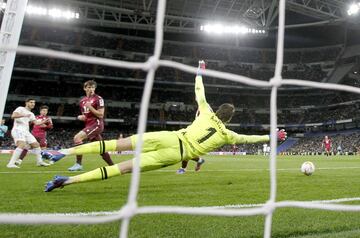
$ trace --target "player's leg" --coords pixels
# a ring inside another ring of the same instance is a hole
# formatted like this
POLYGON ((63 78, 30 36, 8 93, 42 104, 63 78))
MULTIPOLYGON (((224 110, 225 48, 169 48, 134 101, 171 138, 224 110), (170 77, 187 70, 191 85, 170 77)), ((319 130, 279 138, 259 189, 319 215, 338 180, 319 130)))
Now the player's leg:
MULTIPOLYGON (((80 131, 74 136, 73 140, 75 147, 84 143, 82 142, 88 138, 84 130, 80 131)), ((82 166, 82 159, 83 155, 81 154, 76 154, 76 161, 74 165, 68 168, 69 171, 81 171, 83 169, 82 166)))
POLYGON ((49 166, 49 164, 43 161, 42 158, 41 152, 40 145, 37 140, 30 132, 26 132, 25 136, 26 140, 26 143, 29 144, 32 149, 33 153, 35 154, 37 163, 35 164, 38 166, 45 166, 45 167, 49 166))
MULTIPOLYGON (((101 154, 102 157, 105 162, 109 165, 114 165, 113 161, 112 161, 110 156, 108 152, 105 152, 101 154)), ((100 133, 96 135, 90 139, 90 138, 89 136, 90 141, 103 141, 103 139, 100 133)))
POLYGON ((7 165, 8 168, 21 168, 16 165, 16 162, 19 158, 21 154, 26 146, 26 144, 25 139, 21 140, 15 140, 16 148, 13 152, 11 157, 7 165))
MULTIPOLYGON (((94 154, 102 154, 106 152, 115 151, 119 151, 119 152, 123 151, 134 150, 138 139, 138 135, 133 135, 133 136, 111 140, 100 141, 92 142, 74 147, 66 149, 62 149, 56 152, 46 151, 42 154, 52 160, 57 161, 65 157, 71 155, 94 154)), ((143 138, 144 141, 142 151, 145 152, 152 151, 155 149, 154 144, 158 142, 161 137, 161 134, 163 133, 167 134, 168 132, 151 132, 149 133, 144 133, 143 138)), ((172 134, 176 133, 171 132, 172 134)))
MULTIPOLYGON (((205 161, 205 160, 199 157, 196 158, 190 159, 196 162, 195 170, 196 172, 200 170, 201 169, 201 165, 206 162, 205 161)), ((184 174, 186 171, 186 166, 187 168, 188 161, 184 160, 183 162, 182 160, 182 167, 177 170, 177 174, 184 174)))
MULTIPOLYGON (((41 150, 46 149, 47 145, 46 147, 46 138, 44 137, 40 137, 34 136, 37 141, 39 142, 41 150), (45 147, 44 145, 45 142, 45 147)), ((24 148, 22 153, 19 158, 16 162, 16 164, 20 165, 26 156, 29 151, 30 148, 26 147, 27 148, 24 148)))
POLYGON ((66 156, 72 155, 93 154, 102 154, 106 152, 115 151, 119 151, 119 152, 127 150, 133 150, 132 146, 132 142, 130 137, 125 138, 121 138, 117 140, 109 140, 92 142, 73 147, 72 148, 62 149, 58 151, 44 151, 43 156, 48 158, 54 161, 58 161, 66 156))
MULTIPOLYGON (((121 175, 132 172, 134 160, 129 160, 114 165, 98 168, 94 170, 78 175, 69 177, 61 176, 55 176, 53 180, 48 182, 45 187, 45 192, 49 192, 56 188, 77 183, 81 183, 93 181, 104 180, 108 179, 115 176, 121 175)), ((181 161, 181 156, 180 152, 178 148, 170 148, 168 149, 162 149, 158 151, 153 151, 141 154, 140 168, 141 172, 149 171, 158 169, 172 165, 177 163, 181 161)))
POLYGON ((50 164, 47 163, 42 160, 40 145, 37 141, 35 142, 30 143, 30 145, 36 157, 36 161, 37 161, 36 165, 39 166, 41 166, 46 167, 50 165, 50 164))
POLYGON ((13 129, 11 132, 11 134, 14 140, 16 147, 16 149, 14 150, 12 155, 7 165, 8 168, 20 168, 15 164, 18 160, 22 152, 26 146, 26 139, 24 131, 19 130, 17 129, 13 129))
MULTIPOLYGON (((150 151, 141 154, 140 166, 141 172, 159 169, 168 166, 175 164, 181 161, 183 152, 181 148, 179 139, 173 132, 172 136, 168 133, 147 133, 144 135, 144 147, 150 151), (153 150, 149 148, 153 146, 153 150), (150 141, 152 143, 146 143, 150 141), (151 134, 146 136, 146 134, 151 134)), ((45 192, 49 192, 56 188, 75 183, 86 182, 100 180, 104 180, 114 176, 132 172, 133 166, 133 160, 128 160, 115 165, 99 168, 89 172, 75 176, 69 177, 57 176, 51 181, 46 184, 45 192)), ((136 135, 131 138, 125 138, 125 142, 128 143, 128 139, 130 139, 131 149, 136 142, 138 138, 136 135)))
POLYGON ((195 161, 196 161, 195 171, 197 172, 198 170, 199 172, 203 163, 204 165, 205 161, 205 160, 199 157, 197 158, 191 159, 195 161))
POLYGON ((39 143, 40 145, 41 150, 46 150, 48 146, 46 136, 43 136, 39 137, 35 137, 39 143))
POLYGON ((178 174, 183 174, 187 171, 186 170, 188 163, 188 162, 189 161, 186 160, 182 161, 182 163, 181 167, 175 172, 178 174))
MULTIPOLYGON (((35 137, 37 140, 39 142, 41 151, 46 150, 48 146, 46 136, 43 136, 39 137, 35 137)), ((49 165, 55 164, 54 163, 54 161, 50 160, 48 161, 49 165)), ((48 158, 43 158, 46 159, 48 158)))
POLYGON ((23 148, 23 151, 22 151, 20 156, 19 157, 15 162, 16 165, 20 166, 22 163, 24 159, 28 153, 31 148, 30 145, 29 145, 25 143, 25 148, 23 148))
POLYGON ((26 156, 28 152, 28 149, 26 148, 24 148, 21 154, 18 159, 15 163, 17 164, 21 164, 24 159, 26 156))
MULTIPOLYGON (((146 133, 144 136, 144 149, 145 153, 141 153, 140 168, 141 172, 159 169, 167 166, 175 164, 181 161, 182 156, 182 152, 180 149, 179 138, 175 135, 170 135, 166 132, 161 132, 157 133, 146 133)), ((131 173, 133 168, 133 160, 128 160, 115 165, 100 168, 81 175, 70 177, 68 182, 64 184, 78 182, 90 181, 109 178, 109 176, 107 171, 111 169, 111 173, 116 175, 121 174, 131 173), (115 169, 117 166, 117 170, 115 169)), ((131 139, 132 148, 135 147, 138 137, 134 135, 131 139)), ((124 141, 126 145, 129 141, 124 141)))

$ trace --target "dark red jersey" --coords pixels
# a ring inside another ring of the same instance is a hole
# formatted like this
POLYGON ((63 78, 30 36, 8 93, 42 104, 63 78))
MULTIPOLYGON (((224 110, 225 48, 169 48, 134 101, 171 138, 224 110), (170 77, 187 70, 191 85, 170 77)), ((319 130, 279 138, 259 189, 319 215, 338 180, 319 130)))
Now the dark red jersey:
POLYGON ((324 139, 323 142, 323 143, 326 148, 330 148, 331 146, 331 139, 326 139, 328 140, 324 139))
POLYGON ((45 121, 46 120, 50 120, 47 123, 39 125, 34 125, 31 133, 36 137, 45 137, 48 130, 53 128, 53 124, 51 118, 47 116, 38 115, 37 117, 36 115, 36 120, 41 120, 45 121))
POLYGON ((93 108, 95 108, 97 110, 103 108, 104 108, 104 101, 102 97, 96 94, 93 95, 89 97, 84 97, 80 100, 80 104, 79 104, 81 112, 85 117, 85 127, 90 127, 94 125, 97 125, 101 127, 104 125, 103 118, 99 118, 94 115, 85 105, 88 102, 90 102, 93 108))

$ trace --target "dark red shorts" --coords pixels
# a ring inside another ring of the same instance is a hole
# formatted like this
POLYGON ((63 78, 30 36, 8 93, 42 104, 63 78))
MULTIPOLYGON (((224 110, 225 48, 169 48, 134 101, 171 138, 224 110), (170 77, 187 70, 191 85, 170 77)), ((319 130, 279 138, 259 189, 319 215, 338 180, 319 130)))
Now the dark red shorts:
POLYGON ((47 141, 46 136, 34 136, 39 143, 41 148, 47 148, 47 141))
POLYGON ((330 147, 326 147, 325 150, 328 152, 330 152, 331 148, 330 147))
POLYGON ((102 140, 102 138, 101 134, 103 131, 103 126, 95 124, 96 125, 88 126, 90 127, 85 127, 82 131, 86 134, 89 141, 95 141, 102 140))

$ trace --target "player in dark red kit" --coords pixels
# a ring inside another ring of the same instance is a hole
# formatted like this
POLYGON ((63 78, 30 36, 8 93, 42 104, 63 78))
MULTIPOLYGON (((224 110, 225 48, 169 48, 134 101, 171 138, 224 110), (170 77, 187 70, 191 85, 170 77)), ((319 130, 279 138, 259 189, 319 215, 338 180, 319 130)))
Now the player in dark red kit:
POLYGON ((47 116, 49 108, 48 106, 44 105, 40 107, 40 115, 36 116, 36 118, 37 120, 48 121, 44 124, 38 125, 34 125, 32 131, 32 133, 39 143, 42 150, 47 148, 47 141, 46 137, 47 135, 47 131, 53 128, 53 124, 51 118, 48 116, 47 116))
POLYGON ((327 137, 329 136, 325 136, 323 141, 322 143, 322 147, 325 148, 325 152, 327 156, 331 155, 332 142, 330 138, 327 137))
MULTIPOLYGON (((104 102, 103 98, 95 93, 97 85, 94 80, 89 80, 84 83, 84 89, 86 96, 81 99, 79 104, 82 115, 78 115, 77 119, 85 122, 85 128, 83 129, 74 136, 74 144, 77 145, 83 144, 84 140, 93 141, 102 141, 101 133, 103 132, 104 128, 104 102)), ((82 155, 76 155, 76 163, 67 170, 71 171, 78 171, 82 170, 82 155)), ((111 159, 109 154, 106 152, 101 155, 105 162, 109 165, 113 165, 113 161, 111 159)))
POLYGON ((236 153, 238 149, 237 145, 233 144, 235 145, 231 145, 233 146, 231 147, 233 155, 236 155, 236 153))
MULTIPOLYGON (((47 121, 43 124, 37 125, 33 125, 33 129, 32 129, 31 133, 39 143, 40 144, 40 148, 43 150, 47 148, 47 141, 46 137, 47 135, 47 131, 53 128, 53 124, 51 118, 47 116, 49 108, 48 106, 44 105, 40 107, 40 115, 36 116, 36 120, 43 121, 47 121)), ((28 153, 28 149, 24 149, 21 154, 19 158, 15 163, 18 165, 21 164, 24 158, 27 154, 28 153)))

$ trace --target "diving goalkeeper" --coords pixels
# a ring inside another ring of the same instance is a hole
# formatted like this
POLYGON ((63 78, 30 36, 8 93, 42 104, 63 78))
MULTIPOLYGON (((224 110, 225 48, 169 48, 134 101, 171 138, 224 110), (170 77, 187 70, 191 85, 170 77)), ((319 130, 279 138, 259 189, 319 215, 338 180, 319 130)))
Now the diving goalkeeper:
MULTIPOLYGON (((198 73, 195 79, 195 94, 200 114, 187 128, 176 131, 164 131, 143 133, 143 146, 140 158, 141 158, 140 165, 141 172, 159 169, 165 167, 184 161, 190 160, 206 154, 226 144, 261 143, 270 141, 269 135, 244 135, 238 134, 226 128, 224 124, 230 121, 235 111, 233 104, 222 104, 214 114, 206 100, 203 82, 201 73, 205 68, 205 62, 200 60, 198 73)), ((115 140, 99 141, 77 146, 72 148, 59 150, 54 152, 44 151, 43 155, 54 161, 57 161, 68 155, 89 154, 101 154, 111 151, 119 151, 134 150, 139 137, 139 135, 134 135, 129 137, 115 140)), ((78 175, 69 177, 61 176, 55 176, 53 180, 48 182, 45 188, 45 192, 49 192, 56 188, 62 187, 67 185, 98 180, 104 180, 116 176, 132 172, 133 166, 133 160, 129 160, 110 166, 103 167, 78 175)), ((277 135, 279 140, 282 141, 286 139, 286 131, 280 130, 277 135)))

